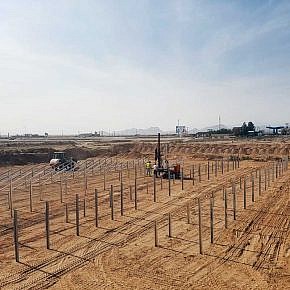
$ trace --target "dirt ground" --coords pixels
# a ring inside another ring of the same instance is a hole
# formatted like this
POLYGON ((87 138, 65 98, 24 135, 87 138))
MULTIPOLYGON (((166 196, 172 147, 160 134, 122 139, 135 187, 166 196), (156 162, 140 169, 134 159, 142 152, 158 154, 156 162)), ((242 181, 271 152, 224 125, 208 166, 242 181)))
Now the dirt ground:
POLYGON ((264 140, 256 142, 198 142, 165 142, 162 148, 171 164, 181 162, 184 174, 183 189, 181 180, 156 179, 156 199, 154 203, 154 177, 145 175, 143 157, 153 160, 154 144, 139 141, 128 151, 123 151, 111 158, 101 156, 84 160, 79 163, 79 170, 75 172, 52 172, 46 164, 15 166, 0 168, 0 289, 233 289, 288 289, 290 285, 289 190, 290 178, 287 155, 290 147, 287 140, 282 142, 264 140), (17 210, 18 222, 19 262, 15 262, 15 252, 13 236, 13 209, 17 210), (49 201, 50 249, 46 249, 45 214, 45 201, 49 201), (80 223, 78 236, 76 227, 76 193, 79 197, 80 223), (96 207, 95 192, 96 188, 98 197, 98 224, 96 227, 96 207), (232 160, 238 156, 242 159, 239 163, 232 160), (109 197, 113 187, 113 202, 109 197), (123 215, 120 209, 123 200, 123 215), (121 180, 123 191, 121 195, 121 180))

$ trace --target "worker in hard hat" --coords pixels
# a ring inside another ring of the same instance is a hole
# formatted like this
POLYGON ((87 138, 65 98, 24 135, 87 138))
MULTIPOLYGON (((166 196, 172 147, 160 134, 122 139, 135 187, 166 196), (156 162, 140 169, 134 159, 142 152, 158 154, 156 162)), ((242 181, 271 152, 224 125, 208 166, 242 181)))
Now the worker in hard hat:
POLYGON ((151 161, 147 161, 145 167, 146 165, 146 176, 151 176, 151 161))

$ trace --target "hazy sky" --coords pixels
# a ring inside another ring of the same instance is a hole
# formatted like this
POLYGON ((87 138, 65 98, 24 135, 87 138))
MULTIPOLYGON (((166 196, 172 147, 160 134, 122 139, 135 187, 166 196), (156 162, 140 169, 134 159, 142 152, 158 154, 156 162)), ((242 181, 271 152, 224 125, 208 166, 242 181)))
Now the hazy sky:
POLYGON ((1 0, 0 5, 0 133, 12 132, 67 133, 80 131, 115 130, 134 127, 141 128, 158 126, 165 130, 174 129, 178 119, 187 126, 197 128, 215 124, 221 114, 222 123, 229 125, 251 120, 255 123, 276 124, 290 121, 290 1, 227 1, 197 1, 143 0, 127 1, 84 1, 51 1, 1 0))

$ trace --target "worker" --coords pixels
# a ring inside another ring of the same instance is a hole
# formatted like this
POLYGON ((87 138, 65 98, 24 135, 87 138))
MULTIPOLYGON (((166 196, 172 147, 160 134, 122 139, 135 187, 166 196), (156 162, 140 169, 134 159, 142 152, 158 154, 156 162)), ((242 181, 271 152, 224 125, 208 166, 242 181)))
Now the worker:
POLYGON ((145 167, 146 165, 146 176, 150 176, 151 174, 151 161, 147 161, 145 167))
POLYGON ((155 177, 157 177, 157 165, 155 161, 155 164, 153 166, 153 172, 155 177))
POLYGON ((165 160, 165 167, 164 165, 165 170, 168 170, 169 168, 169 164, 168 160, 165 160))
POLYGON ((152 172, 152 165, 150 160, 149 162, 149 176, 151 176, 152 172))

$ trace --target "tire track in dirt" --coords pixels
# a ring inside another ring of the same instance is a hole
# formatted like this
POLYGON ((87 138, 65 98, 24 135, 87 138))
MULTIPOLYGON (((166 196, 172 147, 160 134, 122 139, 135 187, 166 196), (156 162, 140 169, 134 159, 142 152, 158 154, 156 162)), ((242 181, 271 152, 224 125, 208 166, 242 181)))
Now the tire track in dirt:
MULTIPOLYGON (((278 235, 288 235, 287 231, 280 231, 280 226, 288 227, 289 232, 289 214, 285 214, 285 218, 281 219, 277 226, 273 221, 270 223, 277 229, 269 232, 269 227, 263 227, 263 221, 267 218, 272 220, 271 216, 273 213, 281 212, 286 213, 290 211, 285 209, 285 194, 286 193, 277 188, 278 192, 275 196, 271 196, 268 191, 267 197, 264 196, 263 203, 257 206, 261 209, 257 213, 253 212, 253 214, 249 216, 248 212, 243 214, 248 219, 247 225, 243 230, 239 229, 242 234, 237 240, 224 251, 222 255, 216 256, 213 262, 206 263, 196 271, 192 278, 201 281, 206 278, 209 266, 218 276, 220 267, 226 263, 238 261, 243 258, 244 253, 247 252, 247 247, 251 238, 251 231, 256 228, 268 229, 268 235, 269 237, 261 256, 254 254, 256 261, 252 264, 252 268, 259 270, 266 270, 265 269, 272 270, 267 265, 274 265, 273 256, 269 253, 277 247, 274 239, 272 238, 278 235), (268 256, 268 260, 264 258, 268 256)), ((283 184, 290 182, 284 178, 283 184)), ((288 196, 286 196, 287 200, 288 196)))
MULTIPOLYGON (((66 273, 73 268, 74 269, 84 263, 84 261, 78 261, 77 263, 73 263, 67 264, 67 253, 64 253, 50 259, 46 259, 45 262, 37 265, 30 265, 40 271, 44 271, 43 269, 46 267, 51 267, 55 264, 57 260, 61 260, 57 263, 64 266, 53 272, 52 277, 59 277, 60 274, 66 273)), ((80 256, 85 259, 89 257, 93 257, 99 253, 100 251, 96 253, 96 247, 102 244, 97 244, 96 246, 92 246, 92 243, 86 243, 83 245, 76 245, 70 248, 68 252, 80 256)), ((135 238, 139 235, 145 232, 152 226, 149 221, 146 227, 140 230, 140 226, 136 225, 132 226, 137 220, 139 218, 136 218, 131 221, 125 224, 117 229, 118 231, 125 230, 131 232, 130 238, 124 239, 122 244, 124 244, 135 238)), ((182 193, 180 196, 176 197, 162 206, 161 209, 159 206, 159 212, 165 212, 167 213, 171 205, 173 210, 176 206, 176 202, 185 197, 189 194, 195 193, 195 191, 190 193, 186 192, 182 193)), ((105 238, 106 242, 114 242, 117 238, 113 236, 110 237, 111 233, 107 233, 107 234, 100 237, 103 241, 105 238)), ((21 276, 20 272, 20 278, 16 279, 19 281, 23 281, 23 275, 25 276, 34 272, 33 268, 32 270, 25 271, 21 276)), ((16 283, 15 279, 11 280, 4 285, 1 286, 9 285, 11 283, 16 283)), ((146 213, 143 217, 143 219, 150 217, 146 213)), ((42 278, 40 278, 33 281, 41 281, 42 278)), ((215 183, 216 179, 211 182, 215 183)), ((222 179, 226 178, 222 175, 222 179)), ((9 280, 7 276, 5 280, 9 280)))
MULTIPOLYGON (((82 245, 69 246, 69 251, 58 255, 50 259, 46 259, 44 263, 33 265, 38 271, 42 271, 40 277, 33 278, 33 282, 27 284, 30 287, 37 287, 38 282, 44 279, 47 280, 47 275, 49 275, 49 285, 57 280, 62 275, 81 266, 88 261, 82 259, 90 258, 90 259, 102 252, 109 249, 100 243, 94 244, 97 243, 93 240, 91 244, 86 242, 82 245), (68 257, 66 256, 72 253, 76 256, 83 257, 75 262, 69 261, 68 257), (43 270, 50 274, 46 274, 43 278, 43 270), (56 270, 50 271, 52 267, 56 267, 56 270)), ((178 210, 178 208, 186 203, 183 199, 189 198, 190 195, 200 192, 200 195, 211 194, 208 192, 210 186, 210 192, 215 189, 229 183, 228 180, 231 175, 232 177, 232 172, 230 172, 221 176, 217 179, 211 179, 209 183, 199 185, 194 190, 189 192, 187 191, 183 192, 177 197, 175 197, 170 201, 158 208, 160 214, 167 214, 169 210, 173 211, 174 209, 178 210), (218 184, 222 182, 222 185, 218 184)), ((138 224, 134 225, 135 222, 141 218, 137 217, 136 218, 122 226, 117 228, 116 232, 123 230, 131 232, 128 239, 123 239, 123 245, 134 239, 139 235, 146 232, 153 225, 149 222, 146 227, 142 229, 138 224)), ((103 236, 99 237, 106 240, 106 242, 114 242, 119 239, 111 233, 115 231, 110 231, 107 236, 103 236)), ((33 276, 35 277, 34 269, 32 269, 20 274, 19 281, 23 281, 26 286, 25 276, 34 272, 33 276)), ((18 281, 10 280, 10 282, 3 285, 5 287, 18 281)), ((245 169, 242 169, 240 173, 237 170, 236 174, 245 174, 245 169)), ((143 219, 147 218, 151 215, 143 215, 143 219)), ((248 169, 249 173, 253 169, 248 169)), ((110 245, 109 248, 113 246, 110 245)))

